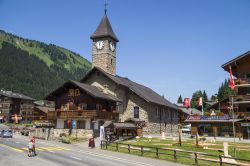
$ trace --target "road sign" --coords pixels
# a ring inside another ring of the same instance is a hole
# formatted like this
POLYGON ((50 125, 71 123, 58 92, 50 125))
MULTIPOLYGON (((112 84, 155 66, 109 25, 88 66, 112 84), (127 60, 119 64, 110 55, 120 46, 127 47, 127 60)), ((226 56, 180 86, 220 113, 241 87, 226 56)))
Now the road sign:
POLYGON ((76 127, 76 120, 72 120, 72 128, 75 129, 76 127))

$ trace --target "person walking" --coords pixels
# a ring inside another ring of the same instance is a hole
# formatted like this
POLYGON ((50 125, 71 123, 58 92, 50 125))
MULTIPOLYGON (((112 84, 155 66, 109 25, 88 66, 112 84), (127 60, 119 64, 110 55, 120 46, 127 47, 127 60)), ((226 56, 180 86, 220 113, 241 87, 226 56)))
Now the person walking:
POLYGON ((28 156, 30 157, 34 156, 34 144, 32 140, 31 139, 28 145, 28 156))
POLYGON ((94 137, 93 135, 89 140, 89 147, 93 149, 94 147, 95 149, 95 144, 94 137))
POLYGON ((35 141, 35 136, 33 136, 31 140, 33 143, 33 152, 35 156, 37 155, 36 152, 35 148, 35 144, 36 140, 35 141))

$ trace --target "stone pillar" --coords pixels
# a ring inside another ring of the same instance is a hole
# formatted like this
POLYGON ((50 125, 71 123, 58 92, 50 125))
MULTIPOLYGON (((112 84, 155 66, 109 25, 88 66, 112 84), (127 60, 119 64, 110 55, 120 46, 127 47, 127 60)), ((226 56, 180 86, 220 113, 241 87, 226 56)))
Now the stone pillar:
POLYGON ((217 126, 213 126, 212 129, 213 127, 213 136, 216 137, 218 136, 218 130, 217 126))
POLYGON ((224 156, 228 156, 228 143, 226 142, 223 143, 224 151, 224 156))
POLYGON ((162 132, 161 135, 161 139, 164 139, 162 140, 166 139, 165 134, 165 132, 162 132))

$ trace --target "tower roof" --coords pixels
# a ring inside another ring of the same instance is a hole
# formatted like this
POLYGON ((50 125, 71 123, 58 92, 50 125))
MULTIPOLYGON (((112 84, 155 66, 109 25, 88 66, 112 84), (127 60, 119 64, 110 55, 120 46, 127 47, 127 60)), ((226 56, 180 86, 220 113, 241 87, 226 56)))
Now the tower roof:
POLYGON ((92 39, 104 37, 110 37, 116 41, 117 42, 119 42, 118 38, 116 37, 115 33, 114 33, 110 23, 106 14, 105 14, 102 19, 96 30, 92 35, 90 38, 92 39))

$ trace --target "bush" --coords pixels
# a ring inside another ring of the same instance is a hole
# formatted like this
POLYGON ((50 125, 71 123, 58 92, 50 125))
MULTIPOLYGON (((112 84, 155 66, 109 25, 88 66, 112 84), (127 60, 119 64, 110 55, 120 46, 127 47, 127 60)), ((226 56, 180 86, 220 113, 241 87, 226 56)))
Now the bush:
POLYGON ((70 137, 63 137, 62 139, 62 143, 71 144, 71 142, 69 138, 70 137))

